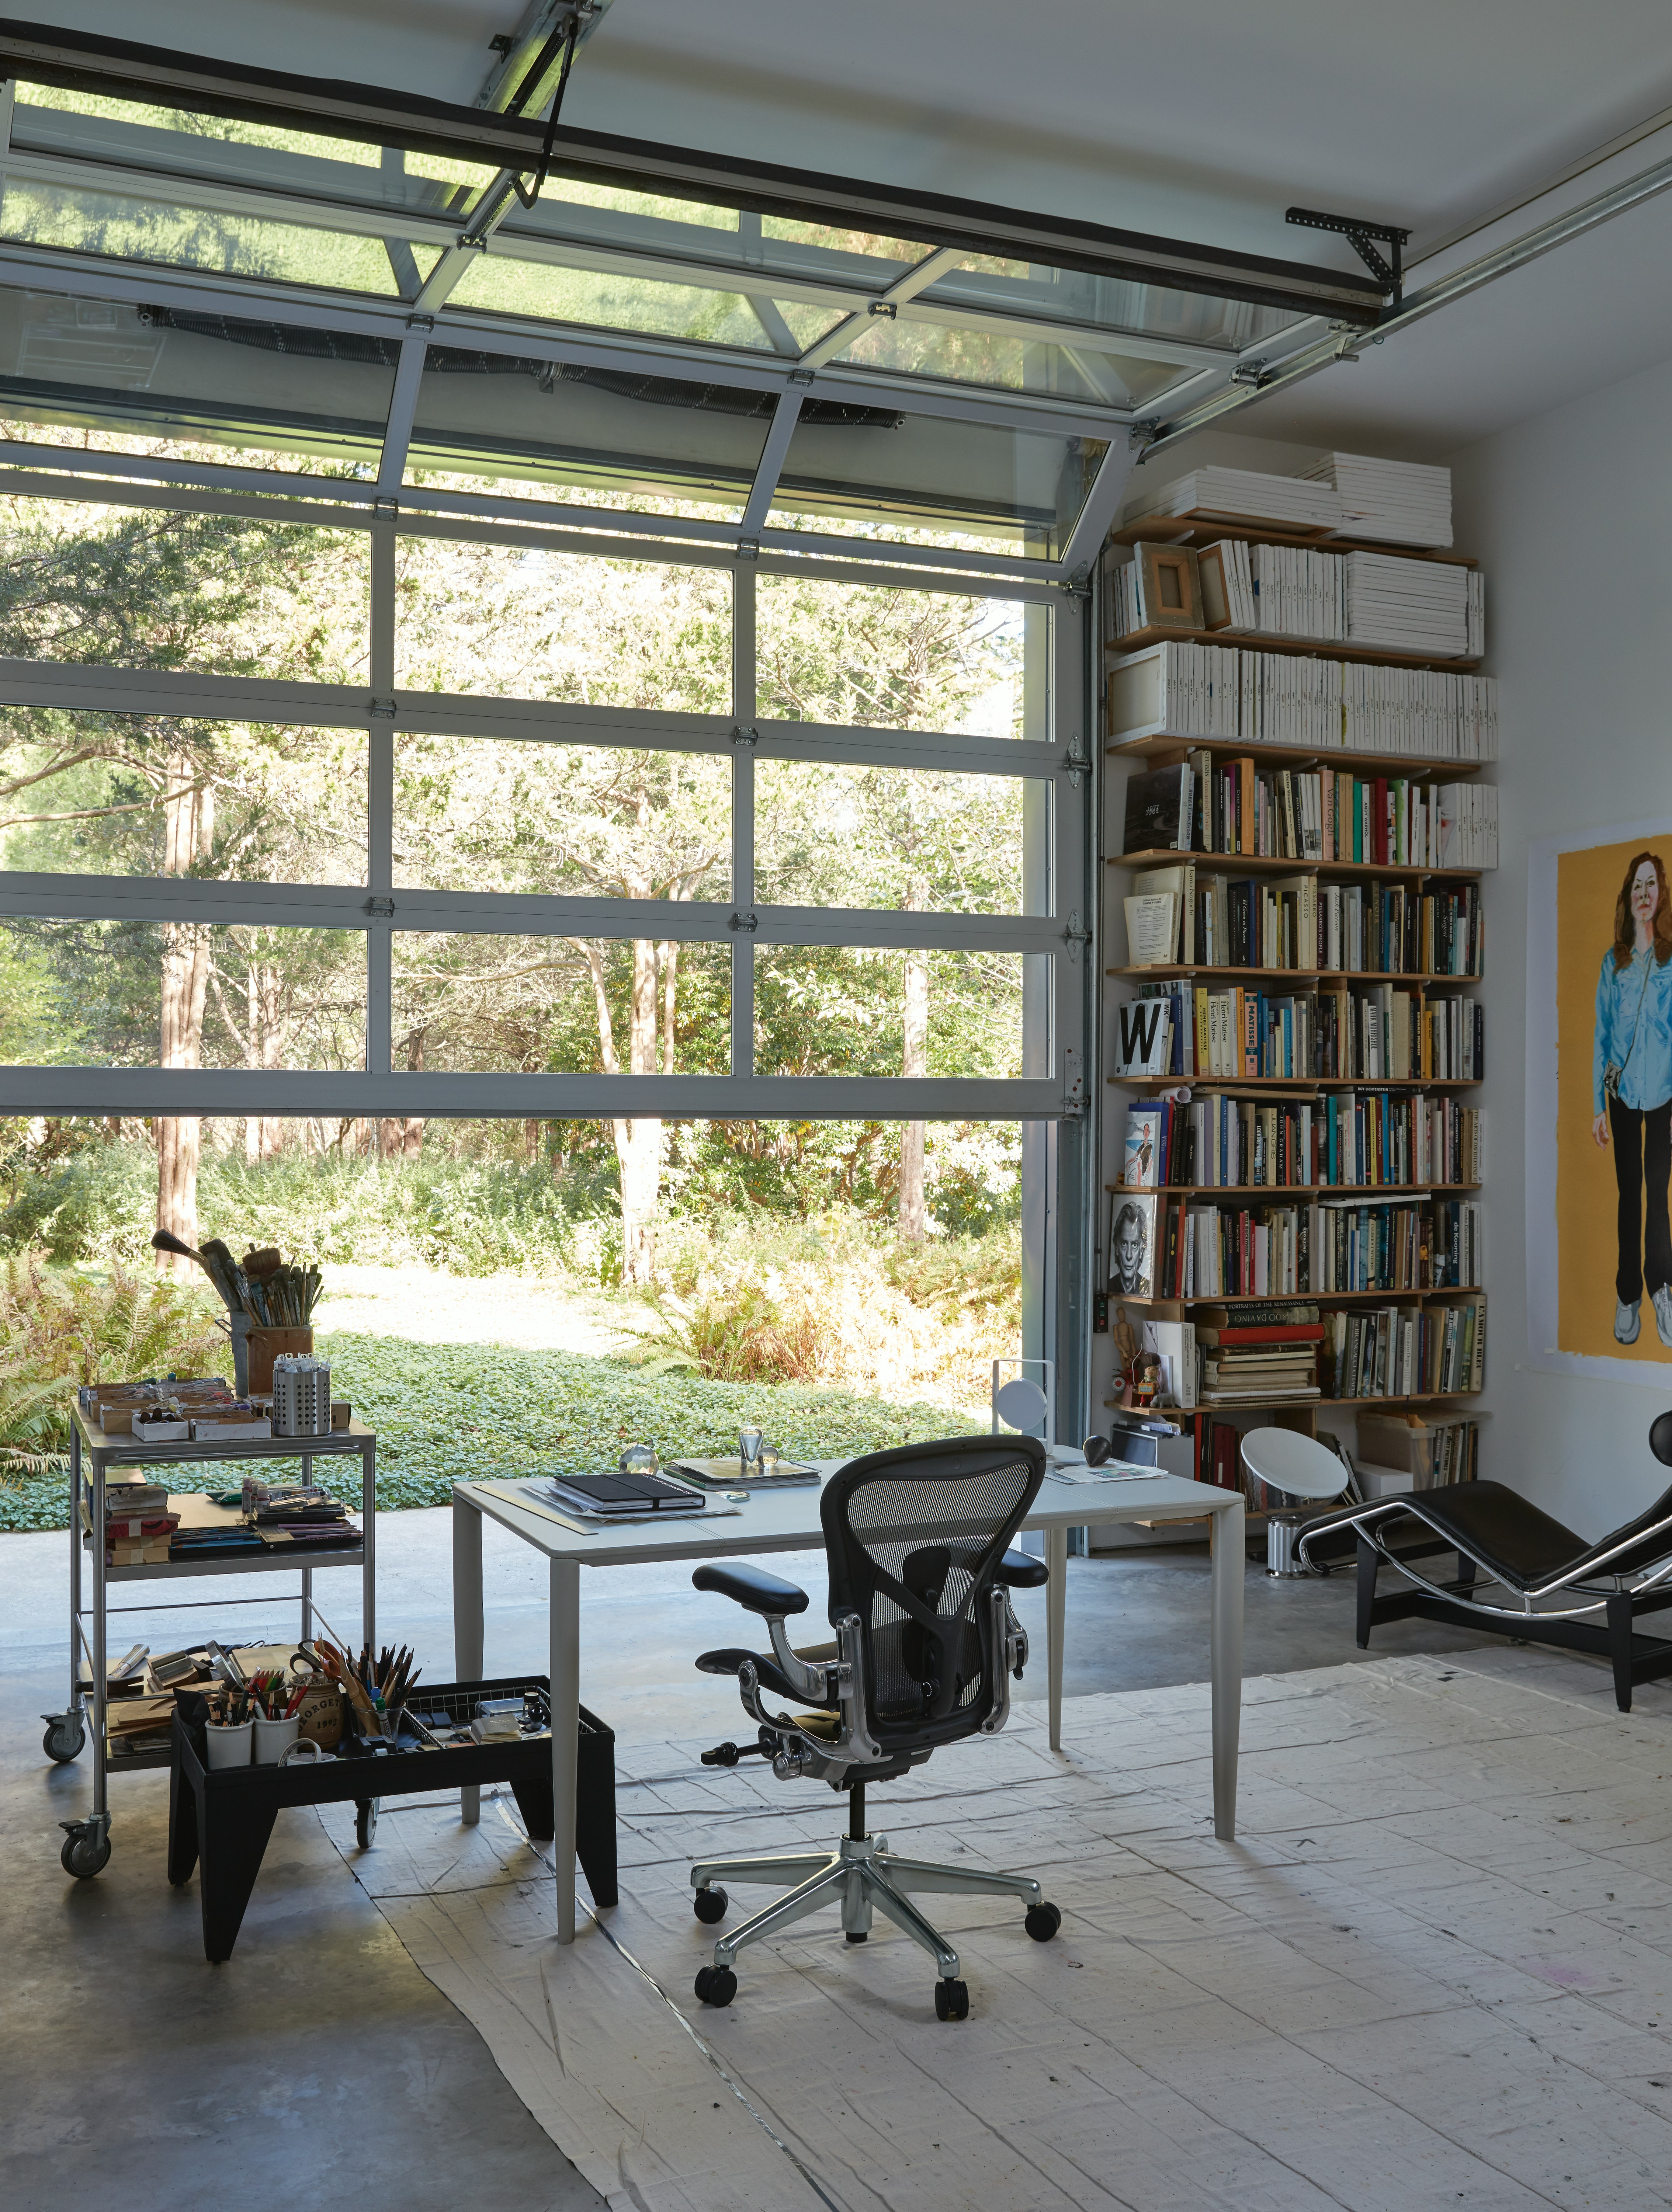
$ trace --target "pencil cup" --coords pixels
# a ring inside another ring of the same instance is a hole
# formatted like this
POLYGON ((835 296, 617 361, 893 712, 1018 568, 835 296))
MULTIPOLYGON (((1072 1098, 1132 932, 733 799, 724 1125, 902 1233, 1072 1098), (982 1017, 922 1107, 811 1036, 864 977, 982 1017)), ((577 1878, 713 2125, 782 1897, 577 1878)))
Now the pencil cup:
POLYGON ((272 1718, 258 1716, 253 1719, 254 1738, 254 1765, 277 1765, 287 1748, 298 1739, 300 1716, 292 1716, 287 1718, 272 1718))
POLYGON ((236 1724, 206 1723, 207 1766, 211 1771, 251 1765, 254 1720, 251 1719, 236 1724))

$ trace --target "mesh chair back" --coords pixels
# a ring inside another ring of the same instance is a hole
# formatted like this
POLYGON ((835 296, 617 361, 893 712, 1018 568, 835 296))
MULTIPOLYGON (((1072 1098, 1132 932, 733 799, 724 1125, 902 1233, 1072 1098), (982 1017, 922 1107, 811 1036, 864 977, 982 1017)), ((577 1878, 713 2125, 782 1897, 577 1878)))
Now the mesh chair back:
POLYGON ((1040 1487, 1045 1468, 1044 1447, 1031 1437, 978 1437, 934 1441, 872 1455, 842 1469, 824 1487, 821 1510, 828 1556, 830 1622, 850 1612, 860 1619, 871 1693, 870 1732, 885 1751, 952 1741, 977 1729, 996 1703, 1004 1655, 996 1648, 988 1597, 998 1563, 1040 1487))

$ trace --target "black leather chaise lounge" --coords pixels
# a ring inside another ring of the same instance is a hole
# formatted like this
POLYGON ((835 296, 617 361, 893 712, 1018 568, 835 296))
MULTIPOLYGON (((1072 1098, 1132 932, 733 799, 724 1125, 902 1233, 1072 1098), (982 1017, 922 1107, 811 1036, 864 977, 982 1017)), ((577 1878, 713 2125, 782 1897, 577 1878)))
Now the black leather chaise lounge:
MULTIPOLYGON (((1356 1553, 1358 1580, 1357 1642, 1367 1649, 1374 1626, 1405 1617, 1424 1618, 1602 1656, 1611 1662, 1619 1709, 1630 1711, 1634 1685, 1672 1674, 1672 1639, 1636 1633, 1638 1619, 1672 1607, 1672 1488, 1628 1523, 1591 1545, 1505 1485, 1475 1480, 1366 1503, 1346 1503, 1309 1521, 1297 1542, 1302 1563, 1326 1573, 1356 1553), (1449 1583, 1429 1579, 1413 1562, 1455 1552, 1457 1577, 1449 1583), (1393 1568, 1410 1587, 1378 1595, 1377 1581, 1383 1566, 1393 1568)), ((1658 1416, 1649 1431, 1650 1448, 1663 1464, 1672 1466, 1672 1411, 1658 1416)))

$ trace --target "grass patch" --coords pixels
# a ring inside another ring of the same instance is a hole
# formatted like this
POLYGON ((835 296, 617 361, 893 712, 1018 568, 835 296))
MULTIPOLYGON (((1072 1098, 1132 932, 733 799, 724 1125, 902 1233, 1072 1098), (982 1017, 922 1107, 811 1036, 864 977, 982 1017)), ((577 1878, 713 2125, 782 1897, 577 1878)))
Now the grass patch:
MULTIPOLYGON (((833 1388, 713 1382, 675 1371, 651 1375, 618 1361, 575 1353, 482 1346, 437 1346, 344 1333, 319 1334, 319 1348, 331 1362, 333 1395, 350 1398, 358 1416, 379 1435, 378 1504, 386 1510, 444 1504, 454 1479, 519 1477, 536 1472, 580 1472, 612 1465, 625 1443, 654 1441, 666 1455, 719 1455, 735 1449, 738 1427, 758 1425, 785 1452, 804 1457, 835 1457, 970 1431, 968 1415, 926 1402, 898 1403, 833 1388)), ((0 1489, 0 1532, 63 1528, 67 1525, 67 1479, 57 1474, 21 1479, 0 1489)), ((222 1468, 180 1468, 167 1478, 176 1492, 226 1488, 229 1474, 222 1468)), ((351 1462, 341 1472, 351 1499, 356 1475, 351 1462)))

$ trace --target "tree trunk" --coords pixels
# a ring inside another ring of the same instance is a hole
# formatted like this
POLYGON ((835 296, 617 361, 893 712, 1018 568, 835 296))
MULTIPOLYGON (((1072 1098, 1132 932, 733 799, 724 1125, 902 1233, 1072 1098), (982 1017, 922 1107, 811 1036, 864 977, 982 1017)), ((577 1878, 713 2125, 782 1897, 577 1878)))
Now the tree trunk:
MULTIPOLYGON (((903 1238, 920 1243, 927 1237, 928 1221, 926 1195, 926 1124, 920 1120, 903 1124, 901 1140, 898 1201, 898 1231, 903 1238)), ((903 1077, 922 1078, 927 1074, 929 983, 927 951, 908 951, 904 959, 903 1077)), ((904 904, 907 911, 920 910, 927 897, 927 885, 914 882, 904 904)))
MULTIPOLYGON (((204 1012, 209 976, 210 939, 208 929, 198 924, 165 923, 161 979, 161 1066, 164 1068, 195 1068, 200 1065, 204 1012)), ((158 1117, 155 1124, 158 1160, 157 1226, 195 1246, 198 1241, 196 1202, 202 1131, 199 1118, 158 1117)), ((213 839, 213 795, 190 787, 192 763, 178 754, 168 760, 163 872, 183 876, 211 849, 213 839)), ((184 1279, 193 1275, 193 1263, 179 1255, 159 1255, 160 1267, 184 1279)))
MULTIPOLYGON (((418 1158, 421 1155, 425 1124, 423 1117, 407 1117, 404 1122, 402 1149, 406 1158, 418 1158)), ((426 1032, 421 1028, 410 1037, 407 1050, 407 1064, 409 1073, 422 1073, 425 1066, 426 1032)))

